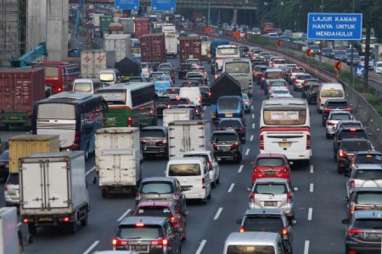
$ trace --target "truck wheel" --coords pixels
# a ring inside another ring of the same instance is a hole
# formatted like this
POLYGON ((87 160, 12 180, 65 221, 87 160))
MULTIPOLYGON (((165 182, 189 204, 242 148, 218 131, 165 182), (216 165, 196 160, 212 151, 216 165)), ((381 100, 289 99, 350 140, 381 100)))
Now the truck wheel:
POLYGON ((70 227, 69 230, 70 228, 70 233, 71 233, 73 234, 77 232, 78 228, 78 226, 77 221, 73 221, 69 226, 70 227))
POLYGON ((106 189, 102 189, 101 194, 102 192, 102 197, 105 198, 109 198, 109 194, 106 189))
POLYGON ((33 224, 28 224, 28 231, 31 236, 32 234, 32 236, 36 234, 37 232, 36 226, 33 224))
POLYGON ((85 214, 84 218, 82 218, 80 223, 82 224, 80 225, 84 227, 88 225, 88 211, 86 211, 86 216, 85 214))

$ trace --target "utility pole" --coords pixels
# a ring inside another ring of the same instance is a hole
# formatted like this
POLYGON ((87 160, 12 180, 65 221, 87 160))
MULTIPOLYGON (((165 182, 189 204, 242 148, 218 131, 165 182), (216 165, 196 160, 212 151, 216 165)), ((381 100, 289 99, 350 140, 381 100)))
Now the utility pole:
POLYGON ((364 71, 364 78, 363 76, 364 82, 364 88, 366 92, 368 89, 369 71, 369 66, 370 50, 370 46, 371 28, 371 22, 368 20, 366 20, 366 37, 365 48, 365 52, 364 71))
POLYGON ((209 27, 211 20, 211 0, 208 0, 208 18, 207 23, 209 27))

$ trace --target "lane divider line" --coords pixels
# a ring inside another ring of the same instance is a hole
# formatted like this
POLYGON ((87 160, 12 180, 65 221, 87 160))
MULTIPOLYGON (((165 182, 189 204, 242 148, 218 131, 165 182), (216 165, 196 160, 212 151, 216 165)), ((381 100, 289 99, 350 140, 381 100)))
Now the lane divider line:
POLYGON ((309 240, 305 240, 304 249, 304 254, 309 254, 310 241, 309 240))
POLYGON ((308 221, 311 221, 312 220, 313 212, 313 208, 309 208, 308 211, 308 221))
POLYGON ((250 148, 247 148, 245 155, 246 156, 248 156, 250 152, 250 148))
POLYGON ((252 114, 252 119, 255 119, 255 114, 252 114))
POLYGON ((239 175, 242 171, 244 166, 244 165, 240 165, 239 169, 238 170, 239 175))
POLYGON ((89 254, 99 245, 100 241, 98 240, 96 241, 84 252, 82 253, 85 254, 89 254))
POLYGON ((201 254, 207 242, 207 240, 202 240, 200 243, 200 244, 196 252, 194 253, 197 254, 201 254))
POLYGON ((227 192, 230 193, 231 193, 235 185, 235 183, 231 183, 231 184, 227 192))
POLYGON ((255 129, 255 123, 252 124, 252 129, 255 129))
POLYGON ((254 139, 254 135, 251 135, 250 139, 251 143, 254 139))
POLYGON ((221 206, 217 211, 213 219, 214 221, 218 220, 223 210, 223 209, 221 206))
POLYGON ((86 172, 86 176, 87 176, 91 173, 96 170, 96 167, 95 166, 93 167, 86 172))
POLYGON ((117 222, 120 222, 130 213, 131 209, 129 209, 125 211, 117 220, 117 222))
POLYGON ((314 165, 310 165, 310 173, 313 174, 314 172, 314 165))
POLYGON ((312 183, 310 183, 309 190, 312 194, 314 191, 314 184, 312 183))

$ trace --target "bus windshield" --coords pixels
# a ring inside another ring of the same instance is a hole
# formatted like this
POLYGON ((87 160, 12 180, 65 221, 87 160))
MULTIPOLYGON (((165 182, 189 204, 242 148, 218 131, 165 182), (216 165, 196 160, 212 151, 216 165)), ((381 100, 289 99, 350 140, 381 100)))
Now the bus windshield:
POLYGON ((66 104, 50 103, 46 103, 48 104, 40 104, 38 107, 38 119, 61 119, 74 120, 75 118, 75 109, 74 105, 66 104), (57 112, 61 112, 58 115, 57 112))
POLYGON ((225 48, 218 48, 217 51, 217 55, 238 55, 239 53, 239 49, 234 47, 229 47, 225 48))
POLYGON ((280 110, 282 109, 275 110, 265 109, 264 112, 264 123, 267 125, 304 125, 306 121, 306 110, 302 109, 302 110, 297 109, 293 110, 280 110))
POLYGON ((249 63, 247 62, 232 62, 230 63, 226 63, 225 66, 225 71, 228 73, 249 73, 250 71, 249 63))
POLYGON ((100 76, 100 80, 105 82, 109 82, 114 81, 114 74, 112 73, 101 73, 100 76))
POLYGON ((220 98, 218 101, 218 106, 219 110, 237 110, 239 103, 239 99, 237 98, 220 98))

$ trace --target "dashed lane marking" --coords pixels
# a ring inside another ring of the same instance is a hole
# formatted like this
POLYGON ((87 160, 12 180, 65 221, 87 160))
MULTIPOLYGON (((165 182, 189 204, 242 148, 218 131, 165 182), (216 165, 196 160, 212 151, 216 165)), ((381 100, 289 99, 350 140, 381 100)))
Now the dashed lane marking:
POLYGON ((304 249, 304 254, 309 254, 310 241, 309 240, 305 240, 304 249))
POLYGON ((313 212, 313 208, 309 208, 308 211, 308 221, 311 221, 312 220, 313 212))
POLYGON ((99 245, 100 241, 98 240, 96 241, 91 245, 90 246, 85 252, 82 253, 84 254, 89 254, 99 245))
POLYGON ((235 183, 231 183, 231 184, 228 190, 228 193, 231 193, 235 185, 235 183))
POLYGON ((218 220, 223 210, 223 209, 221 206, 217 211, 213 219, 216 221, 217 220, 218 220))
POLYGON ((125 211, 117 220, 117 222, 120 222, 130 213, 131 209, 129 209, 125 211))
POLYGON ((243 169, 244 165, 240 165, 239 170, 238 168, 238 173, 241 173, 243 169))
POLYGON ((196 252, 194 253, 197 254, 201 254, 207 242, 207 240, 202 240, 200 243, 200 244, 196 252))
POLYGON ((310 183, 309 190, 312 194, 314 191, 314 184, 312 183, 310 183))

